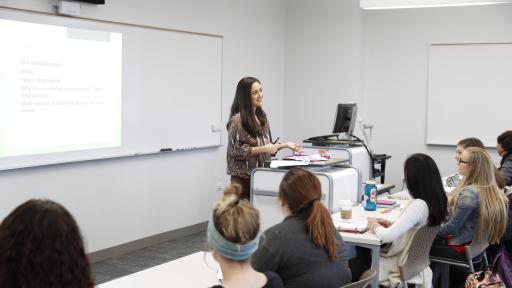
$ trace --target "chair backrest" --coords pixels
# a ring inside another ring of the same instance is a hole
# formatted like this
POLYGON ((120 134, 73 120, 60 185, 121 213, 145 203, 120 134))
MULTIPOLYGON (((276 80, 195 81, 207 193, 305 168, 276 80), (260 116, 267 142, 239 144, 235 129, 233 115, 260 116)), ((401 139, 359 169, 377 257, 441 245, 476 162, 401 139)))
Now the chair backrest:
POLYGON ((401 281, 406 281, 410 279, 419 273, 427 267, 430 263, 429 255, 432 244, 441 226, 424 226, 418 229, 413 238, 409 247, 407 261, 403 265, 399 266, 400 275, 401 281))
POLYGON ((342 288, 364 288, 371 284, 371 283, 373 279, 376 275, 376 270, 372 269, 368 269, 361 275, 359 281, 351 283, 341 287, 342 288))
POLYGON ((489 245, 488 240, 489 235, 489 231, 484 231, 482 238, 483 239, 477 239, 477 234, 475 230, 475 232, 471 243, 469 246, 465 246, 465 251, 467 259, 472 259, 478 256, 484 252, 489 245))

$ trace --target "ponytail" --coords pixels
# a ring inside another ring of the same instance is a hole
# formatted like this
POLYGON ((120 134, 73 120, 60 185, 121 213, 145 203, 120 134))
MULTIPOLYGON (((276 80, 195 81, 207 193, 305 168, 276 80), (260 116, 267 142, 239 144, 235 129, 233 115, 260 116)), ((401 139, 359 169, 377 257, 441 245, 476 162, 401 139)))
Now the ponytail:
POLYGON ((318 246, 324 248, 327 253, 330 260, 334 260, 336 257, 336 230, 333 224, 331 216, 328 211, 325 207, 319 200, 315 200, 311 207, 311 212, 309 217, 306 223, 306 227, 313 242, 318 246))

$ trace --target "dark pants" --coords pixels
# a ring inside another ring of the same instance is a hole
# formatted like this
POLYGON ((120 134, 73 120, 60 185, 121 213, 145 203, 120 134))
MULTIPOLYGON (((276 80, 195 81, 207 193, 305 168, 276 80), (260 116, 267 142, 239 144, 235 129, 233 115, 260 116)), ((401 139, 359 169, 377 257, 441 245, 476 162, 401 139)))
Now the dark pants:
POLYGON ((349 260, 348 264, 352 273, 352 281, 357 281, 363 273, 365 271, 370 268, 371 268, 372 259, 371 250, 363 247, 356 246, 355 248, 356 252, 356 257, 353 258, 349 260))
POLYGON ((456 260, 467 261, 467 259, 464 251, 460 252, 458 252, 451 248, 448 244, 447 240, 445 239, 436 239, 431 246, 430 255, 435 257, 452 259, 456 260))
POLYGON ((242 188, 241 194, 240 197, 241 200, 245 199, 250 201, 250 178, 246 178, 235 176, 231 176, 231 184, 239 184, 242 188))
MULTIPOLYGON (((430 266, 433 272, 433 283, 434 287, 449 287, 451 288, 464 287, 465 280, 469 272, 469 270, 465 268, 436 262, 431 262, 430 266)), ((430 251, 430 255, 435 257, 466 261, 467 261, 464 251, 458 252, 450 247, 446 239, 436 239, 433 243, 430 251)))

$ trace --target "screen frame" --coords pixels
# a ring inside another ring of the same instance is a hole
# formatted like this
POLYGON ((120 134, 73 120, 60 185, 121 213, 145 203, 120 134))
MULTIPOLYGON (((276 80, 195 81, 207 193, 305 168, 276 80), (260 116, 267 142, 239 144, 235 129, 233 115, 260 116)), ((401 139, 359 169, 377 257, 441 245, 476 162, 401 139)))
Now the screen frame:
POLYGON ((337 104, 336 112, 334 117, 333 130, 333 134, 340 134, 344 133, 351 136, 353 133, 355 126, 357 114, 357 104, 355 103, 341 103, 337 104), (342 125, 345 120, 342 118, 347 117, 344 112, 348 109, 352 109, 351 115, 349 116, 350 118, 350 124, 347 132, 342 130, 342 125))

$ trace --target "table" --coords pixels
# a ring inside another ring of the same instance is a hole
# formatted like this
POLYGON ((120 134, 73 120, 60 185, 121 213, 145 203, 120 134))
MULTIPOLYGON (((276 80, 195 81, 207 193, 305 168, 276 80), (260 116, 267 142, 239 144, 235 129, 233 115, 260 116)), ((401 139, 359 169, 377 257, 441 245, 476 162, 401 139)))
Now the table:
MULTIPOLYGON (((355 245, 371 249, 372 251, 372 265, 371 267, 377 271, 376 276, 372 282, 372 288, 379 288, 379 274, 380 252, 381 241, 373 232, 369 231, 361 234, 345 232, 339 232, 345 242, 355 245)), ((352 215, 352 220, 357 221, 365 220, 367 217, 382 218, 393 222, 397 220, 400 215, 401 215, 408 200, 396 200, 401 204, 394 208, 390 212, 383 214, 381 213, 385 208, 379 208, 375 211, 367 211, 360 205, 353 208, 352 215)), ((342 221, 339 212, 331 215, 335 226, 342 221)))
POLYGON ((213 258, 211 253, 202 252, 198 252, 157 266, 156 266, 107 282, 97 286, 99 288, 138 288, 142 287, 149 288, 188 287, 210 287, 219 284, 217 273, 220 269, 217 262, 213 258))

